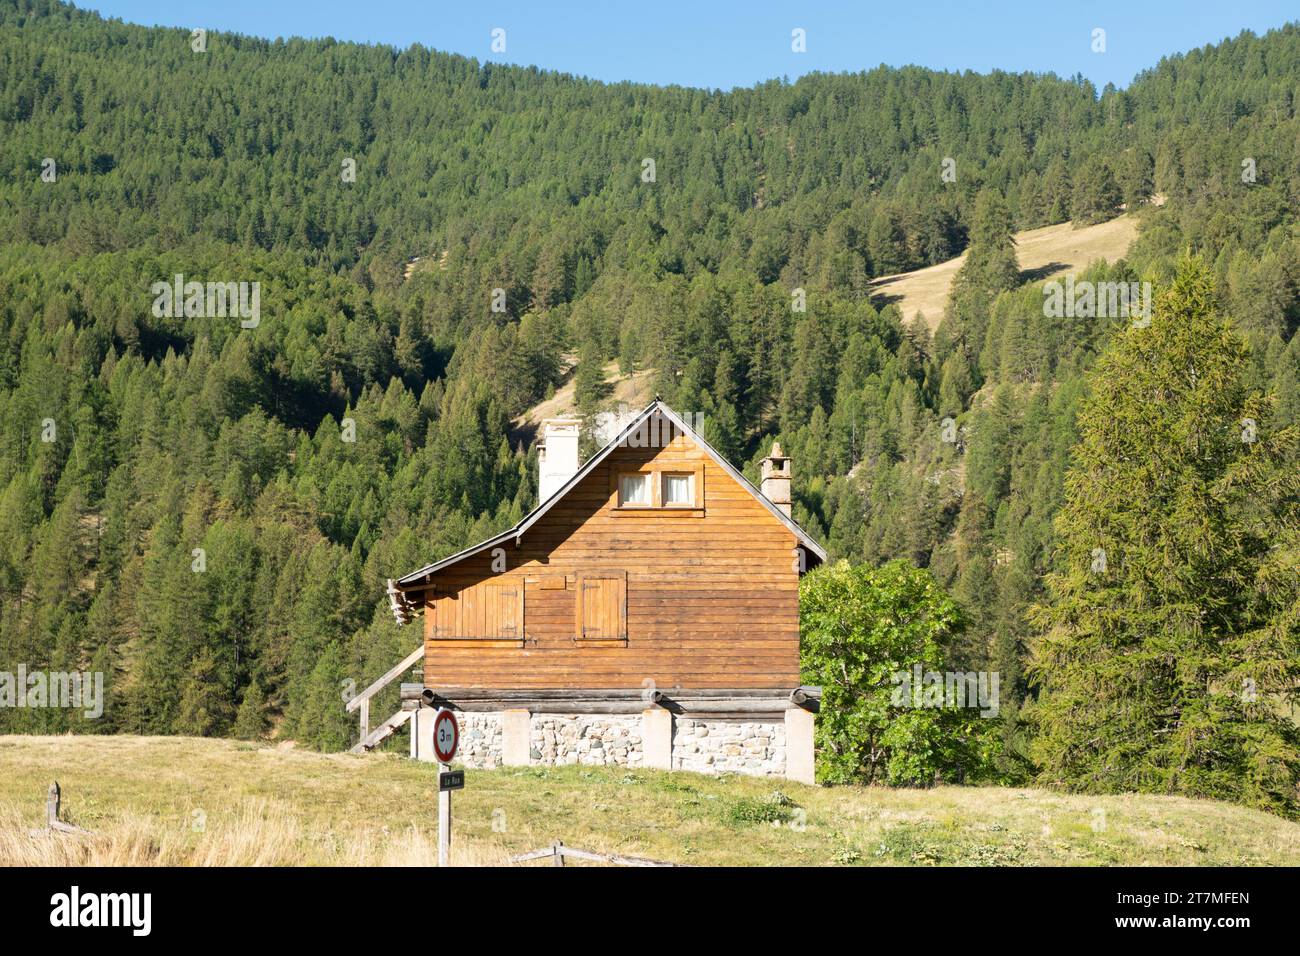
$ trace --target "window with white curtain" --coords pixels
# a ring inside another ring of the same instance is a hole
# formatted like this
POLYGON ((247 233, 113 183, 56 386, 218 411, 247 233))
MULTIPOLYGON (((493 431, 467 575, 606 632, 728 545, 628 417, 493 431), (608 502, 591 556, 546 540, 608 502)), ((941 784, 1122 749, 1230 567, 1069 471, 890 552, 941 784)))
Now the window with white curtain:
POLYGON ((662 494, 662 501, 665 506, 694 506, 693 474, 684 474, 664 473, 663 477, 662 494))
POLYGON ((645 474, 626 474, 621 476, 619 487, 619 506, 648 506, 650 502, 650 485, 649 476, 645 474))

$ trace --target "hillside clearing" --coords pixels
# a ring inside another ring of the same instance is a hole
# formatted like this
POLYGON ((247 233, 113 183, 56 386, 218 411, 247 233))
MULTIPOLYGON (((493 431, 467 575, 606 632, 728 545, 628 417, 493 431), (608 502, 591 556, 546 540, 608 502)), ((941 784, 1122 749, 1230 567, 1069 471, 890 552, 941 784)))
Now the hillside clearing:
MULTIPOLYGON (((641 369, 628 374, 620 373, 617 361, 610 361, 604 367, 604 380, 609 389, 609 394, 604 404, 608 406, 624 405, 639 410, 648 404, 654 396, 653 389, 654 369, 641 369)), ((547 418, 571 415, 576 411, 574 365, 569 371, 567 379, 551 396, 529 409, 514 423, 518 426, 536 426, 547 418)))
MULTIPOLYGON (((492 865, 559 839, 575 847, 695 864, 1052 865, 1295 865, 1300 862, 1300 826, 1266 814, 1216 802, 1143 795, 1086 798, 1028 789, 942 787, 930 790, 807 787, 785 781, 573 766, 470 771, 466 789, 455 796, 455 863, 492 865)), ((0 737, 0 864, 365 865, 428 865, 437 858, 433 767, 393 756, 326 755, 224 740, 186 738, 0 737), (27 830, 43 824, 45 790, 53 779, 62 785, 66 819, 96 832, 92 837, 32 837, 27 830)))
MULTIPOLYGON (((1108 221, 1077 229, 1069 222, 1016 233, 1015 238, 1017 255, 1023 278, 1029 281, 1040 281, 1069 273, 1078 274, 1094 260, 1114 261, 1125 256, 1138 231, 1139 214, 1127 214, 1108 221)), ((937 328, 946 308, 951 282, 966 259, 964 255, 917 271, 876 278, 870 286, 877 305, 898 304, 905 321, 915 321, 919 312, 931 333, 937 328)))
MULTIPOLYGON (((1039 281, 1071 273, 1077 274, 1098 258, 1111 262, 1125 256, 1138 231, 1138 214, 1127 214, 1102 223, 1076 229, 1069 222, 1016 233, 1016 249, 1023 276, 1027 281, 1039 281)), ((913 321, 921 313, 931 333, 937 328, 945 309, 952 280, 966 259, 964 255, 920 270, 877 278, 870 284, 876 305, 898 304, 906 321, 913 321)), ((611 361, 604 366, 605 381, 610 391, 607 405, 623 404, 635 409, 645 406, 653 396, 654 369, 640 370, 627 375, 620 373, 617 361, 611 361)), ((528 410, 515 421, 516 427, 534 427, 546 418, 572 414, 575 409, 573 367, 565 382, 548 398, 528 410)), ((1154 205, 1162 204, 1161 196, 1156 198, 1154 205)))

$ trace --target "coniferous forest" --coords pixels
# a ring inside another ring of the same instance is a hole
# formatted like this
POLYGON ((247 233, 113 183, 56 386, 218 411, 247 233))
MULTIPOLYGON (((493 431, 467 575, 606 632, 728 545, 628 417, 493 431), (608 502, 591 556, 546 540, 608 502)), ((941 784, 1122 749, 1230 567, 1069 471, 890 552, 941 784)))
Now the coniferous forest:
POLYGON ((384 673, 419 641, 390 616, 383 582, 513 525, 536 504, 536 456, 519 416, 574 375, 583 412, 602 408, 602 365, 652 373, 654 389, 673 408, 702 414, 704 437, 751 476, 776 439, 794 460, 794 515, 838 560, 926 569, 959 619, 945 665, 1001 673, 1002 707, 972 778, 1222 796, 1294 815, 1300 746, 1289 712, 1300 670, 1300 25, 1237 38, 1156 62, 1123 90, 1056 75, 948 73, 910 67, 778 81, 729 92, 594 81, 431 51, 211 33, 197 54, 187 30, 127 26, 52 0, 0 0, 0 665, 108 674, 103 718, 54 709, 0 709, 0 731, 273 736, 328 750, 356 742, 342 694, 384 673), (1012 233, 1059 222, 1102 222, 1128 210, 1141 229, 1125 260, 1094 264, 1080 279, 1153 283, 1153 321, 1045 316, 1042 277, 1020 271, 1012 233), (260 322, 155 313, 152 285, 174 278, 260 283, 260 322), (934 333, 873 293, 872 279, 945 261, 969 253, 934 333))

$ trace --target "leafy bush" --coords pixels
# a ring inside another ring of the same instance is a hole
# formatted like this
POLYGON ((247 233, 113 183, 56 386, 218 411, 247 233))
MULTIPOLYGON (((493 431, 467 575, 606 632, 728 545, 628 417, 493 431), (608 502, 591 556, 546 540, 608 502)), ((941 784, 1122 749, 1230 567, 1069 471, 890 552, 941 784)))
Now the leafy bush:
POLYGON ((727 823, 733 826, 760 824, 777 824, 789 822, 794 816, 793 810, 798 809, 798 805, 781 791, 776 790, 764 798, 742 797, 727 807, 725 813, 727 823))
POLYGON ((963 780, 990 776, 998 744, 993 721, 980 718, 978 710, 968 708, 895 706, 895 674, 912 672, 917 664, 925 671, 943 670, 945 648, 963 626, 959 608, 927 572, 904 561, 893 561, 877 569, 843 562, 814 570, 801 583, 802 670, 805 682, 824 687, 816 734, 818 775, 825 782, 884 782, 893 785, 925 786, 941 780, 963 780))

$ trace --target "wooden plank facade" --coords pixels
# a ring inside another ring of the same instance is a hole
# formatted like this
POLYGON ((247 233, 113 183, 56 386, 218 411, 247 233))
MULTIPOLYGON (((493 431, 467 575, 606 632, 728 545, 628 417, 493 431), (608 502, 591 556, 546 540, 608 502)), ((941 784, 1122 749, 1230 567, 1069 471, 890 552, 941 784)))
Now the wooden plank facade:
POLYGON ((801 570, 820 559, 808 551, 809 540, 689 430, 647 448, 613 443, 594 458, 520 535, 508 535, 428 573, 417 572, 399 583, 408 599, 424 609, 424 680, 426 687, 507 688, 793 688, 799 685, 799 579, 801 570))

